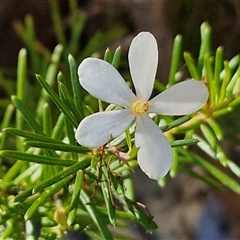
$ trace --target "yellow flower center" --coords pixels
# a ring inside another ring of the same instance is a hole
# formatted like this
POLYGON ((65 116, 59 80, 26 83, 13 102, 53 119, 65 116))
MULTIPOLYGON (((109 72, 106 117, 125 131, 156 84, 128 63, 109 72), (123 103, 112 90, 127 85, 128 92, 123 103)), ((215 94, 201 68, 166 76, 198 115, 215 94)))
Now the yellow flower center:
POLYGON ((137 101, 133 103, 132 108, 133 113, 137 114, 141 114, 147 112, 149 108, 149 106, 148 102, 142 101, 137 101))

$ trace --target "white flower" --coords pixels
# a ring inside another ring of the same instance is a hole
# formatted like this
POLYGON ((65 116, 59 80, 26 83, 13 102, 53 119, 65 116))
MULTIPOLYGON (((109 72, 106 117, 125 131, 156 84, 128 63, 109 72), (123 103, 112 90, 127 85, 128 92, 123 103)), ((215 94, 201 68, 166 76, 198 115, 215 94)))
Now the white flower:
POLYGON ((76 131, 75 137, 79 144, 89 147, 99 147, 107 143, 111 137, 116 137, 123 133, 126 129, 134 120, 136 121, 135 144, 139 148, 137 156, 138 162, 143 172, 153 179, 158 179, 166 175, 170 168, 172 161, 172 152, 171 147, 167 139, 148 114, 153 113, 165 115, 181 115, 190 114, 198 110, 205 104, 208 98, 208 90, 204 83, 194 80, 186 80, 171 87, 150 100, 149 99, 151 95, 155 78, 158 61, 158 52, 157 43, 153 35, 148 32, 140 32, 133 40, 130 46, 129 53, 129 64, 132 80, 136 91, 136 95, 132 92, 125 81, 114 67, 108 63, 102 60, 93 58, 88 58, 83 61, 78 68, 78 72, 80 83, 84 89, 97 98, 107 102, 122 106, 125 109, 111 111, 99 112, 91 115, 83 119, 80 123, 76 131))

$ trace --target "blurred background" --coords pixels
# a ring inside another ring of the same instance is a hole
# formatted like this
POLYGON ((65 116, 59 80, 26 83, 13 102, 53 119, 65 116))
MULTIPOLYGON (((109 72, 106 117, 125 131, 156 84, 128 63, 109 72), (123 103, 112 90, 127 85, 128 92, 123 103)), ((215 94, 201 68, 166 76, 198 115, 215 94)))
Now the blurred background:
MULTIPOLYGON (((161 82, 166 83, 168 76, 174 37, 178 34, 183 35, 183 50, 191 52, 194 57, 198 56, 200 41, 200 26, 206 20, 212 28, 212 47, 213 53, 219 45, 224 47, 225 58, 229 59, 238 54, 240 49, 240 0, 197 0, 193 1, 185 0, 161 0, 157 1, 145 0, 110 0, 106 1, 100 0, 81 0, 77 1, 65 0, 0 0, 0 102, 1 113, 10 100, 10 96, 15 90, 14 84, 16 75, 16 68, 18 53, 22 47, 28 47, 30 35, 34 35, 34 47, 40 56, 47 57, 49 52, 52 52, 55 46, 60 42, 66 49, 66 54, 71 53, 77 60, 78 65, 82 59, 97 52, 97 56, 102 57, 106 48, 114 49, 121 44, 123 52, 123 62, 121 69, 123 73, 128 71, 126 56, 129 45, 133 37, 140 31, 149 31, 154 34, 158 42, 160 58, 157 77, 161 82), (69 42, 72 37, 72 26, 73 17, 72 10, 74 6, 81 15, 81 18, 75 18, 81 28, 81 32, 75 43, 74 47, 69 47, 69 42), (61 21, 61 29, 57 28, 57 21, 61 21), (31 31, 29 19, 32 19, 33 27, 31 31), (54 14, 57 10, 60 14, 61 18, 54 14)), ((156 182, 150 180, 137 169, 133 176, 137 191, 136 199, 147 205, 159 226, 159 232, 145 238, 150 239, 240 239, 240 197, 226 189, 221 192, 211 189, 205 184, 186 175, 180 174, 174 179, 169 179, 165 187, 161 189, 156 182)), ((231 158, 239 163, 239 151, 238 147, 225 144, 231 158)), ((40 70, 32 59, 29 65, 30 73, 29 80, 33 79, 33 73, 40 70)), ((134 234, 144 234, 137 227, 133 226, 134 234)), ((187 77, 187 73, 184 64, 179 67, 187 77)))

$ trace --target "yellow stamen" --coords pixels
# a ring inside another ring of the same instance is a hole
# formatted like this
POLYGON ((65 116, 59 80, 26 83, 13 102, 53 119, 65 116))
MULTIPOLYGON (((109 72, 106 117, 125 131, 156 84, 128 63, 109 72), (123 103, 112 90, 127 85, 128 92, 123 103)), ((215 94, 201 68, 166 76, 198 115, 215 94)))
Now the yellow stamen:
POLYGON ((133 103, 132 108, 133 113, 138 114, 144 113, 148 111, 149 107, 149 106, 148 102, 142 101, 137 101, 133 103))

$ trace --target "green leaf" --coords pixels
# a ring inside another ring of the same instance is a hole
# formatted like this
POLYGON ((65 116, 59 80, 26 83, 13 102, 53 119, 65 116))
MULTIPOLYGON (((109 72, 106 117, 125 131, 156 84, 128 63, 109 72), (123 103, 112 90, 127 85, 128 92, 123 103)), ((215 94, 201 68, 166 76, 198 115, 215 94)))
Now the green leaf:
POLYGON ((232 77, 231 78, 228 84, 226 89, 227 93, 227 97, 228 96, 232 97, 233 96, 233 92, 234 88, 236 85, 236 84, 239 80, 240 65, 240 61, 239 64, 239 65, 236 71, 232 77))
POLYGON ((50 137, 51 136, 52 128, 52 120, 51 111, 49 106, 46 102, 43 107, 43 124, 44 134, 45 134, 50 137))
POLYGON ((10 150, 2 150, 1 152, 0 150, 0 155, 4 157, 21 160, 23 161, 32 162, 40 164, 43 164, 57 166, 71 166, 77 163, 73 160, 65 160, 58 158, 41 155, 32 154, 28 153, 10 150))
POLYGON ((223 47, 219 47, 216 51, 215 63, 214 74, 214 81, 215 93, 217 93, 215 97, 216 103, 215 101, 216 105, 219 101, 219 94, 221 83, 220 74, 222 70, 223 66, 223 47))
POLYGON ((200 126, 200 128, 205 138, 210 145, 213 150, 216 151, 217 149, 218 144, 218 140, 216 135, 212 128, 208 125, 203 123, 200 126))
POLYGON ((232 70, 230 67, 228 62, 226 61, 224 61, 224 75, 220 89, 218 105, 223 104, 221 103, 225 100, 227 91, 226 90, 228 84, 231 78, 232 70))
MULTIPOLYGON (((54 50, 51 57, 51 62, 48 68, 46 73, 45 78, 46 84, 47 82, 49 86, 52 86, 54 83, 55 82, 58 69, 58 64, 59 64, 63 49, 63 46, 61 45, 57 45, 54 50)), ((45 103, 48 102, 49 97, 46 91, 45 90, 47 89, 42 89, 40 96, 40 97, 36 111, 37 116, 41 116, 42 114, 42 108, 45 103)))
POLYGON ((60 7, 58 1, 52 0, 50 0, 49 3, 51 11, 52 21, 53 19, 53 25, 56 37, 57 37, 57 41, 63 45, 65 45, 66 41, 65 35, 64 32, 65 31, 62 22, 62 17, 60 11, 60 7))
POLYGON ((75 105, 74 101, 71 96, 66 87, 64 84, 59 82, 59 87, 61 94, 62 92, 63 98, 64 103, 68 106, 69 110, 71 110, 72 114, 76 117, 75 118, 79 120, 79 122, 82 120, 84 115, 82 115, 82 114, 79 110, 77 106, 75 105))
POLYGON ((216 189, 221 190, 222 186, 214 179, 210 178, 209 176, 205 176, 200 174, 197 172, 193 170, 188 167, 185 167, 180 165, 180 167, 181 171, 182 171, 190 175, 191 177, 196 178, 202 181, 203 182, 204 182, 211 187, 216 189))
POLYGON ((240 178, 240 167, 234 162, 230 160, 228 160, 227 163, 227 165, 235 175, 239 178, 240 178))
POLYGON ((218 118, 224 115, 228 114, 228 113, 233 111, 233 106, 229 104, 229 106, 225 107, 222 108, 213 112, 212 114, 214 118, 218 118))
POLYGON ((161 126, 161 130, 164 132, 176 127, 177 127, 185 123, 191 119, 192 117, 190 115, 186 115, 186 116, 181 117, 164 126, 161 126))
POLYGON ((198 146, 207 154, 214 159, 220 161, 223 166, 226 166, 228 159, 225 153, 219 144, 216 145, 215 150, 209 141, 213 141, 208 139, 207 140, 207 141, 196 134, 193 134, 193 137, 197 139, 199 139, 198 146))
POLYGON ((116 40, 121 38, 122 37, 127 33, 126 28, 125 28, 121 26, 116 26, 104 32, 98 31, 97 31, 93 36, 88 42, 86 46, 82 52, 80 58, 77 62, 80 62, 85 58, 90 56, 101 49, 105 49, 108 45, 110 43, 111 43, 116 40))
POLYGON ((240 90, 240 76, 239 78, 240 74, 240 69, 238 69, 238 77, 233 88, 232 93, 233 94, 236 96, 236 95, 239 96, 240 90))
POLYGON ((33 185, 32 187, 31 187, 28 189, 24 191, 19 194, 14 198, 14 202, 19 202, 24 200, 28 197, 32 195, 32 191, 34 187, 33 185))
POLYGON ((207 122, 212 129, 212 130, 215 134, 218 140, 222 140, 223 138, 223 132, 217 121, 211 118, 209 118, 208 117, 207 122))
POLYGON ((104 239, 113 240, 113 238, 108 228, 107 227, 106 223, 104 222, 100 212, 97 209, 94 205, 90 204, 90 199, 89 197, 83 189, 82 188, 80 198, 85 207, 87 211, 90 215, 93 221, 96 225, 104 238, 104 239))
POLYGON ((113 67, 117 69, 118 69, 118 68, 120 64, 121 54, 122 50, 121 52, 121 47, 119 46, 115 51, 113 56, 112 63, 113 67))
POLYGON ((26 92, 27 88, 26 87, 27 83, 26 78, 27 80, 27 52, 24 48, 20 50, 18 57, 17 75, 17 91, 16 96, 20 99, 24 101, 26 97, 26 92))
POLYGON ((130 133, 129 126, 125 131, 125 136, 127 145, 129 150, 133 149, 132 148, 131 134, 130 133))
POLYGON ((77 73, 77 67, 76 62, 72 55, 69 55, 68 58, 68 60, 70 71, 71 80, 73 93, 74 102, 77 109, 79 110, 81 118, 78 117, 79 122, 84 116, 84 107, 83 100, 82 89, 80 85, 79 80, 77 73))
POLYGON ((42 193, 40 195, 29 208, 25 214, 24 217, 25 220, 27 220, 33 217, 34 214, 38 211, 40 206, 42 206, 47 203, 48 198, 52 197, 53 195, 59 191, 70 181, 71 177, 72 176, 69 176, 56 183, 51 186, 42 193))
POLYGON ((206 54, 204 57, 204 67, 206 78, 208 88, 209 92, 209 101, 212 107, 216 105, 216 90, 214 84, 213 77, 214 77, 212 65, 213 62, 213 58, 206 54))
POLYGON ((51 98, 55 103, 57 106, 64 114, 72 125, 76 128, 78 125, 78 121, 76 119, 69 110, 68 108, 62 101, 59 97, 53 90, 49 84, 39 75, 36 75, 37 80, 39 81, 42 86, 47 92, 51 98))
POLYGON ((174 40, 173 48, 172 52, 172 56, 170 70, 168 81, 168 86, 171 86, 175 84, 176 82, 176 74, 178 70, 181 56, 182 52, 182 37, 181 35, 177 35, 174 40))
POLYGON ((184 58, 186 63, 191 76, 193 78, 197 80, 200 80, 200 75, 196 66, 192 57, 191 58, 191 54, 187 52, 184 52, 184 58))
POLYGON ((112 55, 110 50, 109 49, 108 47, 105 51, 104 56, 104 61, 105 61, 111 64, 112 62, 112 55))
MULTIPOLYGON (((119 200, 124 206, 125 211, 127 211, 127 210, 132 212, 136 218, 136 221, 142 225, 145 229, 148 232, 152 232, 152 231, 157 229, 158 227, 156 223, 154 222, 152 217, 150 213, 146 207, 142 204, 138 202, 136 202, 126 197, 124 191, 123 187, 118 183, 114 184, 111 184, 111 189, 113 194, 115 198, 119 200)), ((114 179, 111 180, 114 182, 114 179)))
POLYGON ((231 111, 232 109, 232 108, 237 106, 240 105, 240 97, 238 97, 234 99, 228 104, 230 108, 231 111))
POLYGON ((62 143, 64 142, 58 143, 41 142, 33 141, 26 141, 24 144, 28 146, 39 148, 55 150, 55 151, 70 152, 80 153, 85 154, 83 153, 89 152, 92 150, 86 147, 80 146, 79 146, 68 144, 62 143))
POLYGON ((153 221, 153 218, 148 211, 146 207, 142 204, 141 203, 128 200, 126 201, 129 209, 136 217, 136 218, 141 225, 146 229, 146 231, 151 233, 152 231, 157 229, 158 228, 157 224, 153 221), (148 212, 146 213, 144 212, 143 209, 146 211, 148 212))
POLYGON ((199 164, 201 166, 208 172, 217 179, 218 179, 220 183, 221 183, 238 194, 240 194, 240 186, 238 182, 237 182, 225 173, 222 171, 220 169, 209 162, 198 156, 193 153, 189 152, 189 156, 191 156, 193 160, 199 164))
MULTIPOLYGON (((111 198, 111 194, 109 185, 107 184, 112 184, 108 182, 108 176, 104 174, 102 174, 102 181, 100 182, 100 186, 102 191, 103 197, 106 207, 108 213, 108 217, 110 222, 114 227, 116 223, 116 216, 115 209, 113 205, 113 199, 111 198)), ((104 168, 102 165, 102 169, 104 168)), ((105 171, 106 173, 106 170, 105 171)))
MULTIPOLYGON (((178 148, 174 148, 171 143, 172 150, 173 156, 173 160, 169 173, 172 178, 174 178, 177 174, 179 171, 179 167, 181 163, 180 160, 178 153, 178 148)), ((159 186, 161 186, 166 183, 166 179, 164 182, 165 177, 163 177, 159 179, 162 179, 162 182, 161 180, 157 182, 161 185, 159 186)))
POLYGON ((78 206, 80 199, 79 201, 80 193, 82 188, 83 176, 83 171, 81 170, 80 169, 77 173, 74 185, 71 201, 69 209, 68 217, 67 218, 67 222, 69 226, 73 223, 76 217, 78 206))
POLYGON ((6 132, 3 131, 3 129, 4 129, 10 125, 10 122, 15 109, 15 107, 11 104, 9 104, 5 111, 0 127, 0 149, 3 149, 5 143, 6 137, 6 132))
POLYGON ((35 140, 40 142, 44 142, 60 144, 64 144, 64 143, 58 140, 56 140, 47 136, 41 134, 35 133, 30 132, 22 130, 15 128, 11 128, 9 127, 4 129, 4 132, 9 133, 23 137, 29 139, 35 140))
MULTIPOLYGON (((64 178, 69 176, 77 172, 78 170, 83 169, 84 169, 89 166, 91 159, 92 158, 86 158, 82 160, 81 161, 76 163, 64 170, 52 177, 35 186, 33 190, 34 194, 35 193, 42 190, 47 187, 63 179, 64 178)), ((67 160, 63 160, 63 162, 65 161, 67 160)), ((70 161, 69 159, 68 161, 70 161)))
MULTIPOLYGON (((88 15, 85 11, 79 11, 79 9, 80 8, 72 6, 76 4, 74 4, 72 4, 71 17, 71 26, 72 24, 71 32, 71 36, 69 40, 68 38, 68 43, 66 51, 68 53, 70 53, 74 55, 76 54, 79 48, 80 37, 81 37, 83 31, 86 24, 87 19, 88 15)), ((73 0, 72 0, 69 2, 70 6, 73 1, 73 0)), ((76 3, 77 1, 74 0, 76 3)), ((77 4, 75 5, 78 5, 78 2, 77 4)))
POLYGON ((199 140, 197 139, 183 139, 179 140, 175 140, 169 144, 171 144, 171 147, 177 147, 182 146, 193 145, 199 142, 199 140))
POLYGON ((25 27, 21 22, 14 22, 14 27, 17 33, 23 41, 27 48, 30 56, 31 61, 33 70, 35 72, 37 71, 40 65, 40 58, 37 51, 36 50, 36 38, 35 34, 34 21, 32 16, 28 14, 27 14, 24 20, 25 27))
POLYGON ((41 134, 43 133, 41 128, 39 124, 36 121, 34 117, 30 111, 27 108, 21 100, 15 96, 12 96, 12 101, 13 103, 16 107, 21 113, 22 114, 29 125, 35 132, 41 134))
POLYGON ((18 160, 18 161, 15 162, 11 167, 5 174, 2 178, 3 181, 7 182, 14 181, 15 177, 19 175, 19 171, 20 172, 22 167, 23 167, 28 167, 28 163, 26 162, 27 163, 27 166, 26 165, 26 164, 23 164, 23 162, 18 160))
POLYGON ((155 80, 154 83, 154 88, 158 90, 160 92, 164 91, 165 89, 166 91, 166 86, 157 80, 155 80))
POLYGON ((64 139, 65 135, 65 132, 63 131, 65 124, 65 115, 63 113, 59 113, 61 114, 58 117, 57 122, 56 122, 54 127, 53 128, 51 137, 55 140, 56 139, 61 139, 62 136, 64 139))
POLYGON ((90 237, 90 239, 99 240, 104 240, 106 239, 100 236, 94 231, 93 231, 86 229, 85 233, 89 236, 87 237, 90 237))
POLYGON ((200 29, 201 37, 201 44, 199 53, 198 64, 198 71, 201 72, 202 70, 205 55, 210 55, 211 53, 211 28, 207 22, 205 22, 201 25, 200 29))

